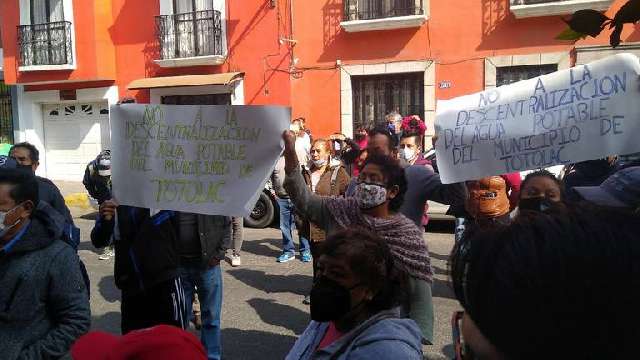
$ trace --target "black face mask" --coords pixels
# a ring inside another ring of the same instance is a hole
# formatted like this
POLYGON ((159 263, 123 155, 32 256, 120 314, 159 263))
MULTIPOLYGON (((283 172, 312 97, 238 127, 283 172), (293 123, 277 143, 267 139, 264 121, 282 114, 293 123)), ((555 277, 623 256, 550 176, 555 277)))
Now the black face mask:
POLYGON ((34 172, 32 165, 25 165, 17 164, 16 167, 16 169, 18 169, 22 171, 28 171, 28 172, 33 174, 34 172))
POLYGON ((556 205, 546 197, 536 197, 534 198, 520 199, 518 206, 520 210, 534 211, 543 212, 548 210, 556 205))
POLYGON ((351 311, 351 296, 350 291, 359 286, 358 284, 350 288, 346 288, 334 281, 325 277, 319 277, 314 284, 310 294, 311 303, 310 307, 311 319, 315 321, 322 322, 333 321, 341 319, 351 311))

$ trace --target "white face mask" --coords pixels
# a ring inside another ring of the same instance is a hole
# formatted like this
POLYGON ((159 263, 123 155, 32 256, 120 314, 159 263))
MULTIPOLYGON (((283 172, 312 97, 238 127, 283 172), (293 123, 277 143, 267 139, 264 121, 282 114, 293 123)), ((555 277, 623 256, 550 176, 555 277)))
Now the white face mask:
POLYGON ((314 166, 319 168, 325 165, 327 161, 326 159, 319 159, 317 160, 312 160, 312 162, 314 165, 314 166))
POLYGON ((0 236, 4 235, 6 232, 15 226, 20 222, 20 219, 17 219, 13 224, 9 225, 4 224, 7 215, 13 211, 17 208, 22 205, 22 203, 17 205, 13 208, 7 211, 0 211, 0 236))
POLYGON ((413 159, 416 155, 416 151, 414 149, 408 148, 403 148, 401 152, 401 155, 403 159, 409 161, 413 159))
POLYGON ((359 183, 356 188, 355 193, 355 197, 361 209, 369 209, 374 208, 381 205, 387 201, 387 191, 385 187, 379 184, 359 183))

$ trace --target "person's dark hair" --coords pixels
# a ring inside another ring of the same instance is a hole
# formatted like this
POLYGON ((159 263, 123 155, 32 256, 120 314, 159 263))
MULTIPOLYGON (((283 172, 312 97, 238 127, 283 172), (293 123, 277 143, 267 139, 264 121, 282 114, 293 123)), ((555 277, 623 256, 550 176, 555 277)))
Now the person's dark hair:
POLYGON ((454 291, 457 298, 483 335, 508 359, 534 359, 549 358, 549 349, 553 349, 553 358, 598 359, 628 359, 637 356, 635 343, 640 333, 637 326, 640 315, 636 307, 640 300, 640 245, 637 234, 638 215, 594 211, 575 208, 554 212, 533 214, 516 219, 508 226, 498 226, 478 232, 456 244, 449 263, 454 291))
POLYGON ((38 204, 39 200, 38 184, 34 175, 30 172, 19 169, 0 169, 0 184, 9 184, 12 188, 9 194, 16 204, 31 200, 34 206, 38 204))
POLYGON ((408 138, 412 138, 414 139, 414 143, 421 148, 423 148, 423 137, 418 134, 413 132, 411 133, 407 133, 403 132, 401 136, 401 140, 404 139, 408 138))
POLYGON ((369 137, 370 139, 377 135, 382 135, 388 138, 389 150, 393 152, 398 146, 398 141, 397 137, 393 134, 391 132, 386 126, 376 126, 376 127, 369 131, 369 137))
POLYGON ((31 161, 35 163, 39 162, 39 152, 36 147, 32 144, 27 142, 19 142, 21 143, 14 144, 10 149, 10 153, 16 148, 23 148, 28 150, 31 161))
POLYGON ((346 229, 329 236, 319 247, 319 256, 324 255, 331 257, 344 257, 349 267, 365 287, 376 293, 373 299, 365 305, 371 314, 390 309, 401 304, 406 300, 408 276, 406 272, 396 264, 388 244, 376 234, 364 229, 346 229))
POLYGON ((521 182, 520 190, 525 189, 526 185, 533 179, 537 177, 543 177, 547 178, 551 180, 559 187, 561 195, 561 199, 565 198, 564 197, 564 186, 562 182, 552 173, 545 169, 541 169, 530 173, 526 175, 525 179, 521 182))
POLYGON ((369 164, 376 165, 380 167, 383 174, 384 174, 387 188, 390 188, 394 186, 398 186, 399 190, 395 198, 389 202, 389 209, 396 212, 402 205, 407 188, 407 183, 404 170, 400 165, 398 160, 392 157, 376 154, 372 154, 367 157, 363 167, 369 164))

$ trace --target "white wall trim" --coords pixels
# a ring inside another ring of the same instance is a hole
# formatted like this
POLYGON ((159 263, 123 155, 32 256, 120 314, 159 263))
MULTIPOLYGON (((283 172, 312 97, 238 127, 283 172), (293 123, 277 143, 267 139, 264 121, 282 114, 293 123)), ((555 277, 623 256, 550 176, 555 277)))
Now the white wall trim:
POLYGON ((240 80, 228 85, 214 85, 198 86, 178 87, 158 88, 150 89, 150 102, 153 104, 160 104, 163 96, 182 95, 197 95, 220 94, 224 94, 228 93, 231 94, 231 105, 244 105, 244 80, 240 80))
POLYGON ((608 45, 588 46, 580 46, 576 47, 576 65, 582 65, 616 54, 625 52, 633 54, 640 57, 640 41, 635 43, 625 43, 620 45, 614 49, 608 45))
POLYGON ((57 65, 43 65, 23 66, 19 66, 18 71, 23 72, 47 71, 57 71, 74 70, 77 68, 75 60, 73 64, 57 65))
POLYGON ((509 55, 490 57, 485 59, 484 85, 485 89, 491 88, 495 88, 497 83, 496 74, 496 67, 505 67, 527 65, 539 65, 558 64, 558 70, 566 69, 570 67, 570 54, 567 52, 554 52, 552 53, 537 53, 522 55, 509 55))
POLYGON ((347 32, 356 32, 371 31, 388 30, 408 28, 419 27, 423 25, 428 19, 426 15, 411 15, 409 16, 403 16, 388 18, 365 20, 358 20, 344 21, 340 23, 341 27, 347 32))
MULTIPOLYGON (((599 11, 605 11, 609 9, 614 0, 566 0, 564 1, 560 1, 536 4, 524 5, 510 5, 510 9, 516 18, 538 17, 570 14, 578 10, 591 9, 599 11)), ((512 4, 515 0, 511 0, 512 4)))
MULTIPOLYGON (((78 99, 74 101, 60 101, 59 90, 29 91, 24 91, 24 86, 18 86, 18 121, 17 126, 14 130, 14 138, 16 142, 27 141, 35 145, 41 153, 40 166, 36 174, 46 177, 46 154, 44 134, 44 117, 42 105, 48 104, 90 102, 98 102, 106 100, 109 105, 117 103, 118 99, 118 87, 116 86, 97 88, 77 89, 76 94, 78 99)), ((110 131, 109 120, 100 123, 101 131, 101 139, 103 148, 110 146, 110 131)))
POLYGON ((356 75, 373 75, 390 74, 414 72, 424 72, 424 98, 425 110, 423 118, 427 126, 428 136, 433 135, 435 116, 436 103, 435 92, 435 65, 433 61, 429 60, 419 60, 415 61, 405 61, 388 63, 368 64, 346 65, 341 67, 341 85, 340 90, 341 94, 341 132, 349 137, 353 137, 353 100, 351 84, 351 76, 356 75))
POLYGON ((226 60, 226 56, 216 55, 210 55, 208 56, 204 56, 183 58, 169 59, 164 59, 154 60, 155 63, 161 67, 168 68, 180 67, 199 66, 212 66, 219 65, 223 64, 226 60))

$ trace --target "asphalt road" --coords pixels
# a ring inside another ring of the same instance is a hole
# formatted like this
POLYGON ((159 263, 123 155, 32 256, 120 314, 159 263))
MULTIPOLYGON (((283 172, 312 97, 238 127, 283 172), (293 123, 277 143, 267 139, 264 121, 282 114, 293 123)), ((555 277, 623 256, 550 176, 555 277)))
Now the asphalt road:
MULTIPOLYGON (((228 263, 223 264, 224 287, 222 323, 223 357, 227 359, 282 359, 296 340, 296 335, 304 330, 309 320, 309 307, 302 304, 303 296, 310 290, 312 265, 303 263, 297 259, 284 264, 276 264, 276 258, 280 253, 280 232, 275 229, 254 230, 245 228, 245 239, 242 251, 242 267, 232 268, 228 263)), ((95 216, 92 211, 73 208, 75 220, 82 231, 82 242, 80 248, 80 255, 86 265, 91 278, 91 303, 93 318, 92 328, 118 334, 120 327, 120 316, 119 307, 120 293, 114 284, 113 271, 113 260, 99 260, 96 249, 90 244, 89 235, 95 216)), ((435 344, 424 348, 428 359, 450 358, 452 354, 450 316, 458 306, 447 283, 446 260, 453 243, 451 224, 439 223, 425 234, 430 250, 435 273, 433 293, 436 313, 435 344)))

